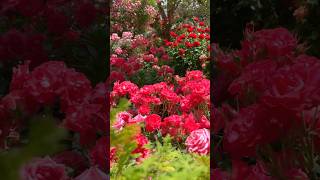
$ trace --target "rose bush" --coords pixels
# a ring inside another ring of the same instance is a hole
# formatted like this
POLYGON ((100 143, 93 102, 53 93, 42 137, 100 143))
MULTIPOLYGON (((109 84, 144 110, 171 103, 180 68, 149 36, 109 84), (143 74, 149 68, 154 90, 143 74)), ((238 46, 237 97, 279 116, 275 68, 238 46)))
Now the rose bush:
POLYGON ((193 18, 192 20, 177 24, 175 28, 170 32, 170 40, 165 39, 163 40, 167 48, 168 53, 173 60, 171 65, 179 75, 184 74, 188 70, 204 69, 208 70, 207 66, 208 68, 210 45, 209 46, 210 38, 210 28, 206 25, 204 21, 202 21, 198 18, 193 18))
MULTIPOLYGON (((210 30, 208 26, 197 18, 199 22, 192 24, 189 29, 193 28, 194 32, 188 32, 181 22, 176 24, 177 28, 171 28, 171 34, 187 35, 190 40, 196 47, 187 49, 184 38, 177 40, 186 51, 180 53, 186 63, 191 63, 190 68, 177 68, 181 63, 178 59, 178 47, 169 46, 169 42, 161 38, 163 34, 157 34, 155 27, 156 20, 154 15, 158 17, 162 10, 159 8, 162 2, 152 3, 148 4, 147 1, 116 1, 111 12, 117 14, 111 20, 113 27, 110 37, 111 45, 111 73, 109 81, 111 86, 110 97, 111 112, 110 116, 111 138, 110 156, 111 172, 111 178, 130 179, 171 178, 180 178, 188 172, 187 164, 191 164, 196 178, 209 179, 209 168, 210 138, 209 134, 210 124, 209 117, 210 101, 210 84, 208 73, 204 73, 202 64, 207 64, 209 57, 208 47, 210 38, 209 34, 210 30), (142 18, 148 12, 148 23, 143 25, 146 21, 135 23, 135 19, 142 18), (149 9, 143 13, 139 12, 142 6, 149 9), (148 28, 140 29, 147 24, 148 28), (138 16, 134 18, 130 18, 134 15, 138 16), (122 8, 118 5, 122 3, 122 8), (124 19, 126 23, 122 24, 124 19)), ((160 22, 165 21, 161 18, 160 22)))
POLYGON ((105 39, 106 35, 105 28, 106 3, 102 1, 85 0, 77 1, 40 1, 36 0, 26 1, 14 1, 6 0, 0 2, 1 25, 0 40, 0 148, 0 173, 2 179, 86 179, 95 178, 106 179, 108 167, 107 150, 109 145, 108 130, 108 115, 107 90, 108 86, 105 56, 105 39))
POLYGON ((215 59, 215 67, 218 73, 215 79, 213 96, 218 97, 213 103, 217 106, 213 109, 216 115, 213 119, 214 133, 214 159, 213 176, 223 179, 318 179, 318 170, 314 168, 318 163, 319 152, 317 148, 319 134, 317 130, 319 115, 317 110, 319 105, 318 91, 319 87, 319 59, 307 55, 302 51, 303 47, 294 35, 284 28, 276 28, 274 29, 265 29, 254 32, 250 29, 246 29, 244 39, 240 50, 229 51, 227 54, 216 45, 213 50, 216 54, 215 59))

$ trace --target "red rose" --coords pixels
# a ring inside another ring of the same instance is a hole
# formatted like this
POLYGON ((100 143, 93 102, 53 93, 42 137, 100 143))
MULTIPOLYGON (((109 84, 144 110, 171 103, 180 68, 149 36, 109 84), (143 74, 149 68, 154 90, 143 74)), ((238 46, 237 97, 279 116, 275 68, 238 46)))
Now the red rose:
POLYGON ((186 142, 187 149, 189 152, 193 152, 205 155, 209 153, 210 151, 210 133, 208 129, 197 129, 199 130, 192 131, 191 134, 187 137, 186 142))
POLYGON ((165 135, 169 134, 171 135, 169 136, 176 137, 182 133, 183 133, 182 128, 181 128, 183 124, 182 119, 180 116, 176 115, 171 115, 171 116, 164 118, 164 120, 162 124, 161 125, 161 131, 162 135, 165 135))
POLYGON ((204 39, 205 37, 205 35, 204 34, 200 34, 199 37, 199 39, 204 39))
POLYGON ((200 42, 196 41, 193 43, 193 46, 197 47, 201 45, 200 42))
POLYGON ((198 127, 200 127, 198 123, 196 123, 194 116, 191 112, 190 114, 185 116, 184 118, 184 122, 185 120, 183 127, 184 125, 184 127, 188 133, 191 133, 196 130, 200 128, 198 127))
POLYGON ((189 27, 187 30, 189 32, 191 32, 195 29, 193 27, 189 27))
POLYGON ((116 153, 116 148, 114 147, 110 147, 110 151, 109 158, 110 165, 111 167, 113 163, 117 160, 116 153))
POLYGON ((161 57, 162 60, 167 61, 169 60, 169 55, 167 54, 163 54, 161 57))
POLYGON ((200 121, 199 125, 200 123, 200 128, 205 128, 210 129, 210 122, 205 115, 202 115, 200 121))
POLYGON ((189 48, 193 47, 193 44, 188 41, 187 42, 186 40, 185 45, 189 48))
POLYGON ((262 92, 269 86, 270 86, 267 82, 271 75, 275 73, 277 66, 276 62, 271 60, 263 60, 255 62, 254 62, 246 66, 243 70, 240 76, 231 83, 228 90, 233 95, 237 94, 240 97, 244 96, 248 91, 249 90, 253 90, 256 92, 262 92))
POLYGON ((320 101, 317 97, 316 92, 319 92, 319 87, 320 79, 319 75, 320 71, 320 64, 318 59, 308 58, 308 56, 299 56, 294 64, 290 66, 285 66, 277 70, 278 71, 271 76, 271 82, 272 82, 264 94, 261 101, 269 107, 279 108, 289 110, 293 110, 299 112, 306 107, 311 107, 314 105, 319 104, 320 101))
POLYGON ((170 35, 171 37, 176 38, 178 36, 175 32, 171 31, 170 30, 170 35))
POLYGON ((172 45, 173 47, 177 47, 179 43, 178 42, 174 42, 172 45))
POLYGON ((143 115, 145 115, 150 114, 150 110, 151 112, 149 105, 143 105, 139 107, 138 112, 143 115))
POLYGON ((140 154, 140 155, 137 159, 136 157, 136 162, 140 163, 144 159, 149 156, 150 152, 151 151, 143 146, 149 143, 149 142, 147 138, 148 137, 146 137, 142 134, 138 134, 135 136, 135 140, 136 142, 138 147, 131 153, 136 154, 140 154))
POLYGON ((203 22, 199 22, 200 27, 201 26, 205 26, 205 23, 203 22))
POLYGON ((182 27, 185 28, 189 28, 191 26, 188 24, 183 24, 182 27))
POLYGON ((150 132, 154 132, 155 130, 160 128, 161 124, 161 117, 159 115, 155 114, 152 114, 148 116, 145 121, 146 123, 146 131, 150 132))
POLYGON ((194 33, 190 33, 189 36, 189 38, 197 38, 197 35, 194 33))
POLYGON ((287 29, 283 28, 277 28, 273 29, 266 29, 251 33, 251 32, 246 35, 248 37, 253 37, 249 39, 249 38, 242 42, 242 46, 241 55, 244 58, 249 58, 257 59, 264 58, 276 59, 283 56, 292 55, 294 50, 297 46, 298 41, 297 40, 292 33, 290 33, 287 29))
POLYGON ((263 106, 259 104, 254 104, 246 108, 242 108, 233 120, 227 124, 224 133, 223 145, 226 152, 230 154, 230 156, 234 158, 238 158, 248 156, 256 156, 256 149, 258 145, 263 145, 272 142, 280 137, 287 132, 288 129, 290 129, 291 122, 294 117, 293 117, 287 113, 282 114, 278 112, 270 113, 269 109, 267 109, 263 106), (272 128, 272 132, 268 131, 272 128))
POLYGON ((193 20, 197 22, 198 20, 199 22, 199 18, 198 17, 194 17, 193 20))
POLYGON ((59 164, 54 161, 49 157, 45 157, 45 158, 40 159, 35 159, 22 167, 20 176, 22 180, 31 180, 29 179, 36 180, 67 180, 68 178, 65 170, 66 170, 64 165, 60 164, 59 164))
POLYGON ((174 43, 170 42, 166 42, 165 44, 166 46, 170 46, 174 43))
POLYGON ((183 34, 179 36, 180 39, 184 39, 186 36, 187 35, 183 34))
POLYGON ((197 28, 197 30, 200 34, 201 33, 204 31, 200 28, 197 28))
POLYGON ((185 54, 185 50, 181 48, 179 50, 179 55, 182 56, 185 54))

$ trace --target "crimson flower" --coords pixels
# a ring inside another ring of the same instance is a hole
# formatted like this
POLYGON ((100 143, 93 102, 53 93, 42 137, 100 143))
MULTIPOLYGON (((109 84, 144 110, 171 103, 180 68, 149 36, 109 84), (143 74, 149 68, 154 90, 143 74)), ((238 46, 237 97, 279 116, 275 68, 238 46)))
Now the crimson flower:
POLYGON ((152 114, 148 116, 147 117, 145 121, 146 123, 146 131, 150 132, 154 132, 155 130, 160 128, 161 124, 161 117, 159 115, 155 114, 152 114))
POLYGON ((197 38, 197 35, 194 33, 190 33, 189 35, 189 39, 190 37, 193 38, 197 38))
POLYGON ((197 47, 201 45, 200 42, 196 41, 193 43, 193 46, 197 47))
POLYGON ((181 48, 179 50, 179 55, 182 56, 185 54, 185 50, 181 48))

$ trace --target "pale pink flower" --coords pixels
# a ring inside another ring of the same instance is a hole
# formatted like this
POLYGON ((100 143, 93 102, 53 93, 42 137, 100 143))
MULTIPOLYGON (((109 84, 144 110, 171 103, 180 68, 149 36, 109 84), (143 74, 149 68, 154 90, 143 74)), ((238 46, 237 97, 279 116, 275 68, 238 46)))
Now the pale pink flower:
POLYGON ((120 39, 120 38, 117 33, 113 33, 111 36, 111 40, 114 41, 116 41, 120 39))
POLYGON ((121 55, 123 52, 123 50, 119 47, 115 49, 116 54, 121 55))

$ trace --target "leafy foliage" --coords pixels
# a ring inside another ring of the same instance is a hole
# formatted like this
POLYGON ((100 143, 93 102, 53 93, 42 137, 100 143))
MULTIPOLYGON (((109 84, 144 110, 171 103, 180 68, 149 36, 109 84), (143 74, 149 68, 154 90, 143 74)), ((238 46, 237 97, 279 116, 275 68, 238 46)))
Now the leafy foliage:
POLYGON ((43 114, 33 119, 30 124, 29 132, 28 137, 25 141, 27 142, 25 146, 18 148, 12 149, 9 151, 5 151, 0 153, 0 169, 1 179, 14 180, 18 179, 18 172, 21 166, 22 165, 30 160, 35 157, 39 157, 41 156, 54 154, 63 148, 61 141, 66 135, 65 130, 57 127, 54 120, 51 116, 47 114, 43 114))
POLYGON ((134 166, 132 165, 128 167, 124 170, 124 176, 118 179, 130 179, 134 180, 147 179, 151 177, 154 179, 164 180, 169 179, 185 179, 187 180, 210 179, 209 173, 210 169, 210 156, 202 156, 191 154, 187 154, 181 151, 174 148, 171 144, 171 138, 168 136, 163 139, 163 146, 158 141, 155 149, 155 153, 145 160, 139 165, 134 166), (192 175, 189 173, 192 172, 192 175))
MULTIPOLYGON (((139 126, 132 125, 119 132, 116 133, 113 128, 111 128, 110 137, 111 141, 111 145, 112 147, 116 147, 117 151, 117 156, 118 160, 116 164, 112 166, 111 172, 111 176, 117 177, 124 173, 122 172, 125 165, 129 163, 133 156, 131 153, 136 147, 136 143, 132 140, 139 130, 139 126)), ((115 122, 116 114, 127 109, 130 105, 129 101, 124 98, 119 101, 119 105, 116 107, 111 109, 110 113, 110 117, 111 125, 115 122)))

